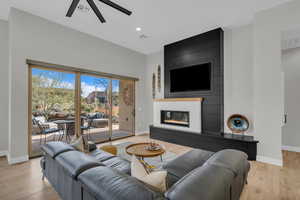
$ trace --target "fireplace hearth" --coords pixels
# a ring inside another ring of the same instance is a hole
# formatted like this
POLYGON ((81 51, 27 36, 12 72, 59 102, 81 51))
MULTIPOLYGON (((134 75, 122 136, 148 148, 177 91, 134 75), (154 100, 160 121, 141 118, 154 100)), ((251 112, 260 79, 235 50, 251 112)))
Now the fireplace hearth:
POLYGON ((161 124, 165 124, 177 126, 189 127, 190 125, 189 116, 189 112, 183 111, 175 111, 161 110, 161 124))

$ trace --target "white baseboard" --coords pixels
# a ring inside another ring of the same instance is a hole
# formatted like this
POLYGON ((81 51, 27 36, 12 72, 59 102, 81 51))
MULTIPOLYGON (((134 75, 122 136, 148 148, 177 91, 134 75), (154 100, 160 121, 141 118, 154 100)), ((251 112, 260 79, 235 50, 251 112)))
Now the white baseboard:
POLYGON ((300 152, 300 147, 290 146, 282 146, 282 150, 290 151, 295 152, 300 152))
POLYGON ((283 165, 283 161, 279 159, 270 158, 270 157, 261 156, 257 156, 257 161, 266 163, 279 166, 282 167, 283 165))
POLYGON ((0 151, 0 157, 7 156, 8 152, 6 151, 0 151))
POLYGON ((149 130, 145 131, 143 131, 137 132, 135 134, 136 136, 141 135, 148 134, 149 132, 149 130))
POLYGON ((29 160, 29 156, 27 154, 26 156, 17 157, 15 158, 11 158, 10 156, 6 156, 8 157, 8 163, 11 165, 19 163, 25 162, 29 160))

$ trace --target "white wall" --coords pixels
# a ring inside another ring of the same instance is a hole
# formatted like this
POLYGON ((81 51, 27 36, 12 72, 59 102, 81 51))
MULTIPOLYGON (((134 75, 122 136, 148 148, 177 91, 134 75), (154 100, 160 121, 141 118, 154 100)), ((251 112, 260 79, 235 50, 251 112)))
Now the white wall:
POLYGON ((285 111, 288 115, 288 119, 287 124, 284 125, 282 131, 282 145, 291 149, 296 148, 300 149, 300 115, 299 117, 300 109, 299 103, 300 101, 300 92, 299 88, 300 84, 300 48, 296 48, 292 49, 286 50, 282 52, 282 64, 285 76, 284 75, 284 80, 285 84, 284 85, 285 111))
POLYGON ((250 126, 247 134, 255 136, 254 132, 253 105, 253 25, 245 25, 247 26, 238 27, 230 29, 225 28, 224 31, 224 129, 226 132, 230 132, 227 126, 227 120, 230 115, 235 114, 241 114, 247 117, 250 122, 250 126))
POLYGON ((8 82, 8 30, 8 22, 6 21, 0 20, 0 92, 0 125, 1 129, 0 136, 0 155, 4 155, 7 152, 8 148, 8 82))
POLYGON ((9 32, 10 42, 9 46, 10 54, 10 81, 11 85, 10 96, 10 124, 9 149, 10 153, 9 160, 12 162, 26 159, 27 155, 28 145, 27 105, 28 101, 28 75, 26 59, 30 59, 76 67, 84 68, 97 71, 136 77, 140 79, 136 88, 136 132, 140 132, 146 130, 145 120, 144 119, 145 114, 144 112, 146 104, 144 103, 145 91, 144 79, 146 60, 146 56, 136 52, 97 38, 72 30, 18 10, 13 8, 10 13, 9 22, 9 32))
POLYGON ((258 148, 259 160, 267 160, 276 164, 282 164, 281 143, 281 132, 284 110, 283 74, 281 66, 281 32, 285 30, 289 30, 299 25, 300 13, 300 1, 296 0, 279 6, 269 10, 260 12, 255 15, 254 24, 254 97, 254 120, 256 137, 260 142, 258 148))
MULTIPOLYGON (((145 87, 146 95, 145 94, 147 107, 146 116, 146 123, 149 125, 153 124, 153 107, 152 88, 152 76, 154 72, 156 75, 156 79, 157 81, 157 71, 158 65, 161 65, 161 91, 156 90, 156 98, 164 98, 164 54, 163 49, 162 51, 148 55, 147 54, 146 69, 146 75, 145 73, 146 79, 146 83, 145 87)), ((156 86, 157 86, 157 82, 156 81, 156 86)), ((149 128, 146 129, 149 130, 149 128)))

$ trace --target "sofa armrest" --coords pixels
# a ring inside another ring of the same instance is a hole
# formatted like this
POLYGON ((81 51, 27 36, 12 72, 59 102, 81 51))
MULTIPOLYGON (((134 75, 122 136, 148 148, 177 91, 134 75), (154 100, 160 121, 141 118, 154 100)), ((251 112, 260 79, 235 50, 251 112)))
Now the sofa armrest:
POLYGON ((46 153, 51 157, 54 159, 57 156, 62 153, 70 151, 75 151, 75 150, 71 145, 61 142, 49 142, 49 143, 42 145, 42 151, 46 153))
POLYGON ((247 154, 241 151, 231 149, 227 149, 218 152, 208 159, 205 165, 217 165, 226 168, 230 170, 234 173, 235 176, 238 176, 240 174, 246 175, 248 172, 250 168, 250 164, 249 163, 247 154))
POLYGON ((176 200, 188 199, 189 200, 197 200, 201 199, 206 200, 231 200, 231 184, 234 178, 234 174, 229 170, 225 168, 219 166, 211 165, 213 166, 205 165, 204 166, 197 168, 185 176, 172 186, 165 194, 167 199, 176 200))

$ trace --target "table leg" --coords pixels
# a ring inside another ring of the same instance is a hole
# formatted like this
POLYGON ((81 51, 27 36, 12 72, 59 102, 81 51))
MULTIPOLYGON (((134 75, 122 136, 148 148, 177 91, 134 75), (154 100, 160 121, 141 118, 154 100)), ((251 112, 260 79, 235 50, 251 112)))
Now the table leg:
POLYGON ((58 140, 59 141, 61 141, 64 134, 64 130, 62 130, 64 129, 60 130, 60 134, 58 140))
POLYGON ((69 131, 70 133, 70 129, 69 127, 66 131, 66 143, 70 143, 70 138, 69 131))
POLYGON ((65 129, 63 129, 62 128, 61 133, 58 140, 61 141, 63 140, 64 134, 65 129))

